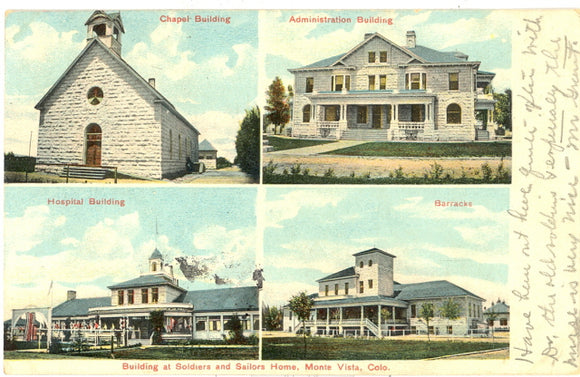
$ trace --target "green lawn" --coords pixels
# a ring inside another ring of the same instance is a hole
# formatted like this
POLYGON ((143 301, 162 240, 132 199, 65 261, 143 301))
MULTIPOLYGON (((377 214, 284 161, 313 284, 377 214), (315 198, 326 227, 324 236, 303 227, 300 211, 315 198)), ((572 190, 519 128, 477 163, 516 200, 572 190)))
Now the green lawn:
POLYGON ((269 145, 273 147, 275 151, 299 148, 325 144, 333 142, 334 141, 318 140, 312 140, 294 139, 272 136, 268 136, 269 145))
MULTIPOLYGON (((258 347, 237 348, 227 347, 211 347, 183 346, 181 347, 164 347, 134 348, 115 350, 115 359, 139 359, 162 360, 258 360, 258 347)), ((105 350, 103 351, 88 351, 81 354, 53 354, 33 352, 4 351, 4 359, 68 359, 91 358, 110 358, 110 351, 105 350)))
POLYGON ((510 343, 490 342, 464 342, 459 340, 453 341, 432 341, 388 339, 378 340, 334 338, 307 338, 307 352, 304 356, 303 338, 299 337, 293 338, 264 338, 262 356, 264 360, 399 360, 415 360, 476 351, 508 347, 510 343))
POLYGON ((511 142, 444 143, 404 142, 371 142, 328 152, 325 154, 356 156, 400 157, 506 157, 511 156, 511 142))
POLYGON ((486 180, 474 178, 449 178, 443 177, 438 179, 419 177, 403 177, 399 178, 393 177, 371 178, 362 177, 358 176, 354 177, 340 177, 334 176, 328 177, 324 176, 304 175, 282 174, 274 174, 263 172, 263 182, 267 184, 370 184, 374 185, 395 184, 480 184, 507 184, 511 183, 511 177, 507 176, 500 179, 494 179, 486 180))

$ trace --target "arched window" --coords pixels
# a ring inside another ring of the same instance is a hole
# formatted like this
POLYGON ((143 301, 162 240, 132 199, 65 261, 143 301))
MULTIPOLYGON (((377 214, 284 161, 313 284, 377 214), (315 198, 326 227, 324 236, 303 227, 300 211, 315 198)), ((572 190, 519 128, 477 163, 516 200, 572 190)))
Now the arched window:
POLYGON ((371 260, 369 260, 368 265, 370 268, 373 264, 373 261, 371 260))
POLYGON ((311 114, 311 105, 305 105, 303 108, 303 122, 306 123, 310 122, 311 114))
POLYGON ((364 263, 362 260, 360 263, 360 268, 363 268, 364 267, 364 263))
POLYGON ((153 262, 152 265, 152 272, 156 272, 157 270, 157 266, 156 262, 153 262))
POLYGON ((460 124, 461 122, 461 109, 459 105, 457 104, 450 104, 447 108, 447 123, 450 124, 460 124))

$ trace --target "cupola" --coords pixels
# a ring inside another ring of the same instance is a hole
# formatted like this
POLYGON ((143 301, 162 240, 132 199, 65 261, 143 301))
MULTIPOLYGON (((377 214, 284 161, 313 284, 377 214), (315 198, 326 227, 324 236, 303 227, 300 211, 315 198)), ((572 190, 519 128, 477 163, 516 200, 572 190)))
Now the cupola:
POLYGON ((87 27, 87 43, 90 43, 93 39, 97 38, 120 57, 121 55, 121 36, 124 32, 124 29, 120 14, 119 12, 113 13, 107 13, 97 9, 88 19, 85 24, 87 27))

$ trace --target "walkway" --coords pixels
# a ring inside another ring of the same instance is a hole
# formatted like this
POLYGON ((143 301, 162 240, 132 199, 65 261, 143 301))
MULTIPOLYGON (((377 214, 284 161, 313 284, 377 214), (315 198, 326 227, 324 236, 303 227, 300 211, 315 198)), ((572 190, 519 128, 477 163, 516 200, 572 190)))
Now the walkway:
POLYGON ((354 146, 366 143, 369 141, 340 140, 339 141, 323 144, 308 147, 289 149, 270 152, 264 153, 264 160, 266 161, 267 156, 272 155, 291 155, 295 156, 299 155, 303 156, 320 154, 335 150, 354 146))

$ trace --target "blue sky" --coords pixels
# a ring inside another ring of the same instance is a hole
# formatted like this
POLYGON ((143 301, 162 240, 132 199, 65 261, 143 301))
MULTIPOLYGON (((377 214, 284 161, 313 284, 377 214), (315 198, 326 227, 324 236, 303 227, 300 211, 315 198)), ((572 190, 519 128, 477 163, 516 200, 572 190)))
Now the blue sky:
POLYGON ((480 70, 496 72, 496 77, 493 83, 498 92, 510 88, 511 54, 511 28, 516 12, 484 10, 448 11, 428 10, 385 10, 369 11, 347 10, 336 11, 328 10, 277 10, 260 13, 260 52, 264 54, 261 88, 266 88, 276 76, 280 76, 285 84, 293 84, 293 77, 286 69, 300 67, 325 58, 345 53, 362 41, 365 33, 378 32, 398 45, 405 45, 405 35, 407 30, 415 30, 417 38, 417 44, 442 51, 453 51, 458 50, 467 54, 472 61, 481 61, 480 70), (393 24, 333 23, 289 23, 290 16, 314 16, 343 17, 355 20, 358 16, 392 18, 393 24))
POLYGON ((508 220, 507 216, 509 187, 470 188, 412 187, 327 187, 323 190, 306 188, 276 187, 268 188, 265 201, 264 266, 266 282, 263 301, 272 305, 284 304, 291 295, 303 290, 313 293, 317 291, 315 280, 353 265, 354 261, 352 254, 375 247, 395 255, 395 280, 401 283, 410 283, 434 280, 449 280, 490 301, 504 298, 508 281, 508 220), (446 207, 435 207, 435 200, 472 202, 472 208, 446 207))
MULTIPOLYGON (((23 187, 5 187, 4 246, 4 313, 31 305, 49 305, 48 291, 50 282, 54 280, 54 304, 64 301, 67 289, 77 290, 79 297, 107 296, 109 292, 106 287, 113 283, 131 279, 146 271, 148 258, 157 246, 168 263, 178 256, 193 257, 207 265, 210 272, 230 281, 229 286, 243 286, 256 284, 250 279, 256 264, 256 188, 133 188, 129 187, 117 188, 23 187), (126 200, 126 206, 90 206, 86 204, 89 198, 126 200), (47 204, 50 198, 59 199, 85 199, 85 205, 65 207, 47 204), (156 218, 158 233, 156 237, 156 218)), ((190 282, 181 273, 176 262, 174 268, 181 285, 188 289, 207 289, 216 287, 211 276, 190 282)))
MULTIPOLYGON (((125 10, 121 12, 125 30, 122 40, 124 58, 143 78, 156 77, 156 88, 174 104, 179 111, 202 132, 200 141, 206 138, 218 149, 218 155, 232 159, 235 155, 234 140, 245 110, 256 104, 258 72, 257 65, 257 13, 244 11, 211 11, 207 10, 171 11, 133 11, 125 10), (160 23, 161 15, 180 16, 216 16, 231 17, 231 23, 160 23)), ((5 110, 5 150, 28 155, 29 136, 33 133, 32 155, 35 155, 39 112, 33 108, 85 46, 86 28, 84 24, 93 10, 78 11, 20 11, 7 13, 5 20, 5 55, 6 59, 5 110)))

